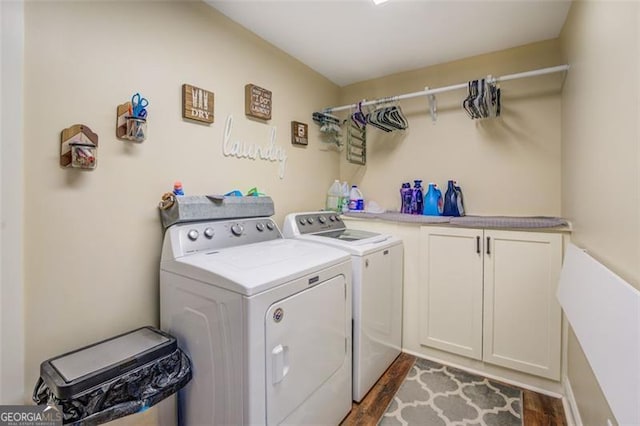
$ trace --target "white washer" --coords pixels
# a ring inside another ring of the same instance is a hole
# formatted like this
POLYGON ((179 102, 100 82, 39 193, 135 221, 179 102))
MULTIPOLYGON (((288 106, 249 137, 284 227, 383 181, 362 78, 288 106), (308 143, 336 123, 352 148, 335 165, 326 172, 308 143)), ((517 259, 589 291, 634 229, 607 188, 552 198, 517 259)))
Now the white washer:
POLYGON ((401 352, 402 334, 403 252, 402 240, 392 236, 364 231, 351 230, 346 227, 340 216, 330 212, 292 213, 285 218, 283 230, 284 237, 314 242, 344 250, 351 254, 353 269, 353 398, 357 403, 361 400, 401 352))
POLYGON ((161 328, 175 336, 180 346, 190 356, 193 366, 193 379, 179 395, 179 418, 181 424, 193 425, 338 424, 351 410, 351 317, 351 263, 348 253, 302 241, 284 239, 272 219, 262 218, 187 223, 170 226, 165 233, 160 270, 160 302, 161 328))

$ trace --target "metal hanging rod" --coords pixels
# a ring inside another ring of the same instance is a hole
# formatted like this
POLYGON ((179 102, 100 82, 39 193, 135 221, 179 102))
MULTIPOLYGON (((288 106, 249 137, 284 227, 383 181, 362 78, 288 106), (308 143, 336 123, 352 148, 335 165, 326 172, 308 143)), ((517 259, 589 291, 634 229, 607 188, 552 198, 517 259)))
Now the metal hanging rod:
MULTIPOLYGON (((362 102, 362 106, 391 102, 423 96, 433 95, 441 93, 460 89, 464 89, 468 87, 468 83, 462 83, 449 86, 425 90, 417 92, 394 96, 368 101, 362 102)), ((567 71, 570 65, 560 65, 557 66, 507 75, 490 79, 494 82, 500 82, 536 76, 567 71)), ((358 107, 358 103, 353 104, 323 109, 322 113, 331 113, 358 107)))

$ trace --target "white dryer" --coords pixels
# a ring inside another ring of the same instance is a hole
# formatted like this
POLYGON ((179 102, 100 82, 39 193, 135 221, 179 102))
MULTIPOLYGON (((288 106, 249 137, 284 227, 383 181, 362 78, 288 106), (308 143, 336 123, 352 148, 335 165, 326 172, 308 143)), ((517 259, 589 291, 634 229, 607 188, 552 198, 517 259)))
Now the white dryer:
POLYGON ((352 256, 353 275, 353 400, 359 402, 366 394, 401 352, 402 336, 403 260, 403 242, 394 236, 348 229, 338 214, 330 212, 307 212, 287 215, 283 228, 283 233, 286 238, 295 238, 301 241, 308 241, 347 251, 352 256))
POLYGON ((175 336, 180 346, 190 356, 193 366, 193 379, 179 394, 179 420, 184 425, 249 425, 303 424, 334 425, 339 423, 351 410, 351 316, 351 259, 345 252, 298 240, 283 239, 274 222, 268 217, 197 222, 172 225, 165 233, 160 270, 160 306, 161 328, 175 336))

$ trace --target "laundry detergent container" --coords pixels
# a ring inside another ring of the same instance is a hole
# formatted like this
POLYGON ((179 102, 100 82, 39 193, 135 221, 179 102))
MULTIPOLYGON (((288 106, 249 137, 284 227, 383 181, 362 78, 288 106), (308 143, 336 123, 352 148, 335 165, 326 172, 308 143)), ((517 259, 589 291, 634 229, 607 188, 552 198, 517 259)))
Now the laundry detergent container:
MULTIPOLYGON (((175 406, 174 394, 191 380, 192 375, 190 359, 178 346, 174 337, 153 327, 144 327, 44 361, 40 367, 40 375, 33 392, 33 400, 37 405, 49 404, 61 406, 63 423, 101 424, 132 414, 144 411, 170 397, 175 406)), ((176 411, 164 408, 162 413, 172 412, 176 411)), ((175 418, 168 423, 176 424, 175 418)))

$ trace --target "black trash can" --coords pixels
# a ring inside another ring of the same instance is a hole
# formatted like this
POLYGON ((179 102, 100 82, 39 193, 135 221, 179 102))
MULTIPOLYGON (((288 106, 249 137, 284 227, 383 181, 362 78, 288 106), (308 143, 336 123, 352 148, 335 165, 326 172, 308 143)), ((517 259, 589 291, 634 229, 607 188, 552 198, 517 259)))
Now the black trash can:
POLYGON ((48 404, 61 405, 63 413, 63 424, 100 424, 145 410, 175 393, 191 380, 192 374, 190 361, 186 354, 179 348, 174 337, 153 327, 144 327, 50 359, 43 362, 40 367, 40 376, 33 391, 33 400, 37 405, 48 404))

